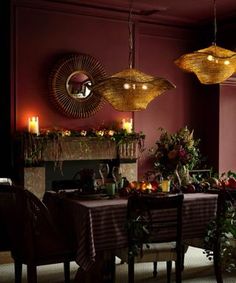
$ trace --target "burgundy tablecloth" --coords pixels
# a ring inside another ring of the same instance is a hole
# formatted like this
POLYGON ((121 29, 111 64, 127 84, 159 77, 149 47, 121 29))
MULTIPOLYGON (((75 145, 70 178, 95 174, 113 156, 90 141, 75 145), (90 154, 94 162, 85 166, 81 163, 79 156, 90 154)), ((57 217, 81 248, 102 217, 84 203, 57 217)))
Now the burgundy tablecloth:
MULTIPOLYGON (((73 227, 76 234, 77 248, 77 258, 76 260, 79 266, 85 270, 87 270, 91 267, 95 260, 96 252, 107 250, 113 250, 127 246, 127 239, 125 227, 126 213, 127 199, 115 199, 93 200, 84 200, 66 197, 62 200, 65 212, 65 217, 69 217, 72 222, 73 227)), ((217 195, 211 194, 196 193, 194 194, 184 194, 183 215, 183 239, 203 238, 206 230, 206 226, 216 213, 217 205, 217 195)))

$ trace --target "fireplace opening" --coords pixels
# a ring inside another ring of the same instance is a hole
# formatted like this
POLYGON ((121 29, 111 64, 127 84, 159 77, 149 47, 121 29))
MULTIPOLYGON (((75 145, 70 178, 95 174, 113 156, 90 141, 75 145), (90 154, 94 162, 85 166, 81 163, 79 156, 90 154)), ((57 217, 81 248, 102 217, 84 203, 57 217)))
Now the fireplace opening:
POLYGON ((118 160, 78 160, 76 161, 63 161, 61 170, 59 167, 55 167, 55 166, 54 162, 49 161, 45 163, 45 190, 51 190, 55 185, 56 181, 62 181, 62 183, 68 181, 75 180, 79 178, 79 171, 83 170, 84 169, 89 169, 94 171, 95 176, 96 180, 101 178, 101 176, 99 172, 99 168, 101 164, 108 164, 109 168, 109 173, 108 177, 112 179, 112 168, 115 166, 119 166, 118 160))

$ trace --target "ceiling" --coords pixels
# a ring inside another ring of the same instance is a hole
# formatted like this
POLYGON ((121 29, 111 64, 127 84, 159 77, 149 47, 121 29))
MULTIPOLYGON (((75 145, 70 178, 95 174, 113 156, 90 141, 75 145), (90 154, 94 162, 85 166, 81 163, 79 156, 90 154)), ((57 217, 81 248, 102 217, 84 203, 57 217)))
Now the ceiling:
MULTIPOLYGON (((214 7, 213 0, 46 0, 53 2, 58 2, 94 8, 109 10, 126 13, 130 10, 130 6, 132 2, 133 13, 140 16, 143 20, 155 22, 160 22, 167 21, 171 24, 188 25, 192 26, 195 25, 203 25, 214 20, 214 7)), ((217 21, 222 21, 230 19, 236 19, 236 0, 216 0, 216 17, 217 21)))

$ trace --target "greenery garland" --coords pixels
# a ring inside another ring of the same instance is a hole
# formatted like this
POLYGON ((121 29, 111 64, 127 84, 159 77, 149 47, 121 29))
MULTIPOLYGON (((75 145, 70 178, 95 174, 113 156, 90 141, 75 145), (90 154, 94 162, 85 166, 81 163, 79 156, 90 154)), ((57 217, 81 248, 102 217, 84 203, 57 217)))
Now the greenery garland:
POLYGON ((31 166, 41 166, 43 162, 43 153, 49 141, 53 143, 54 153, 54 168, 59 167, 62 171, 62 163, 60 159, 62 152, 62 142, 64 138, 71 137, 81 137, 81 141, 84 145, 85 151, 87 150, 86 146, 86 142, 83 141, 83 138, 97 138, 101 140, 110 140, 115 142, 117 147, 122 144, 127 144, 136 141, 138 145, 138 149, 141 154, 144 150, 144 145, 145 135, 141 132, 133 132, 129 133, 123 129, 102 129, 94 130, 96 129, 82 130, 75 130, 61 129, 56 128, 52 129, 42 129, 39 135, 33 134, 26 132, 23 133, 24 159, 24 165, 28 167, 31 166))

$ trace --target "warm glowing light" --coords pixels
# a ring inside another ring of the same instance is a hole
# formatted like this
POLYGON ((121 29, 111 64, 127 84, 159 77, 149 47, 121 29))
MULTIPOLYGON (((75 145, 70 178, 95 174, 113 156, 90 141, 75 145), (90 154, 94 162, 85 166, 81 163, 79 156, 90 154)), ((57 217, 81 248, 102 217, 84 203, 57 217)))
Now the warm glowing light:
POLYGON ((224 63, 225 65, 229 65, 230 64, 229 60, 225 60, 224 63))
POLYGON ((207 58, 207 60, 212 61, 214 60, 214 57, 212 55, 208 55, 207 58))
POLYGON ((151 190, 152 188, 152 187, 151 183, 147 183, 146 188, 151 190))
POLYGON ((98 137, 99 136, 103 136, 104 134, 104 130, 100 130, 98 131, 97 132, 98 137))
POLYGON ((29 118, 28 119, 28 131, 29 133, 39 135, 39 121, 38 117, 31 117, 29 118))
POLYGON ((123 85, 124 89, 130 89, 130 84, 126 83, 123 85))
POLYGON ((133 119, 131 118, 129 119, 122 119, 122 129, 126 130, 128 132, 126 133, 131 133, 133 129, 133 119))
POLYGON ((115 132, 113 130, 109 130, 108 133, 109 136, 113 136, 115 132))
POLYGON ((148 89, 147 85, 143 84, 142 87, 143 90, 147 90, 148 89))

